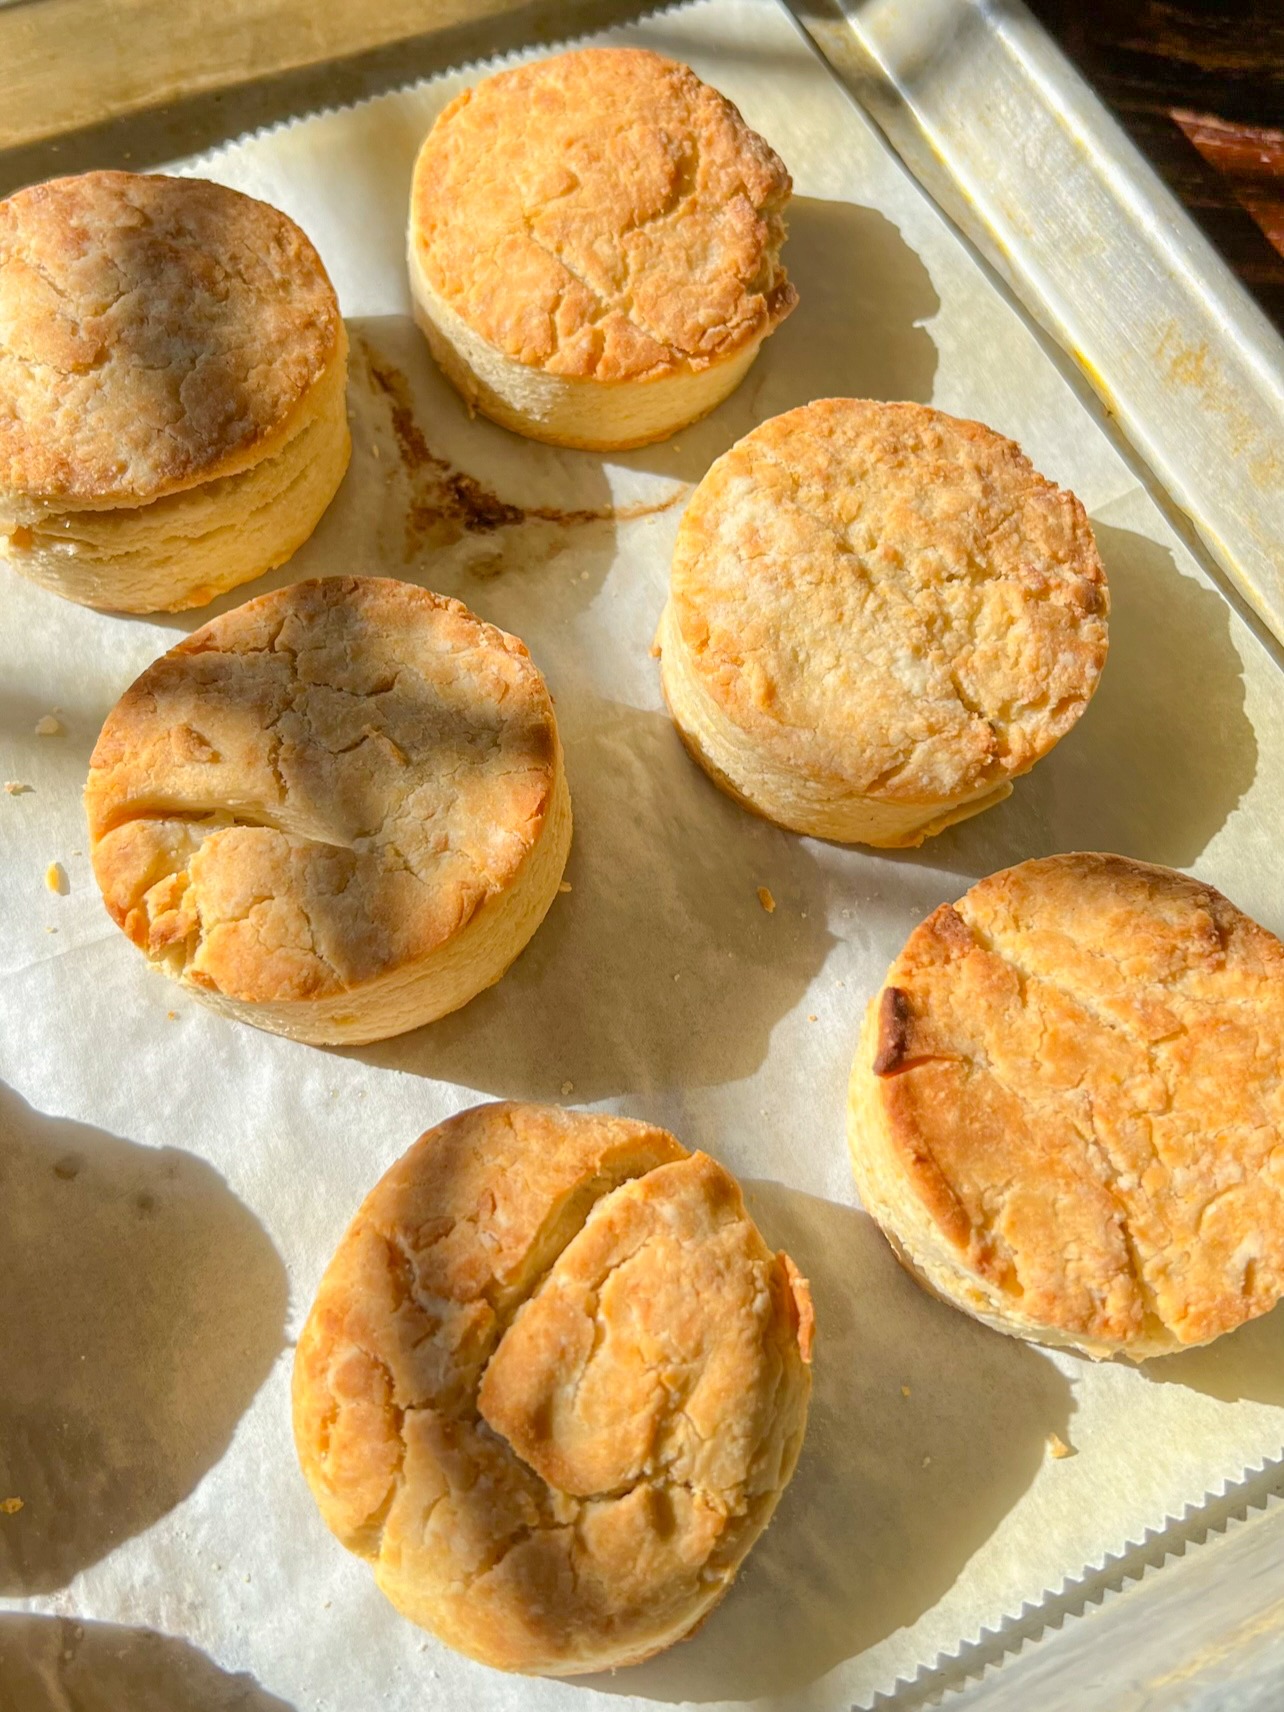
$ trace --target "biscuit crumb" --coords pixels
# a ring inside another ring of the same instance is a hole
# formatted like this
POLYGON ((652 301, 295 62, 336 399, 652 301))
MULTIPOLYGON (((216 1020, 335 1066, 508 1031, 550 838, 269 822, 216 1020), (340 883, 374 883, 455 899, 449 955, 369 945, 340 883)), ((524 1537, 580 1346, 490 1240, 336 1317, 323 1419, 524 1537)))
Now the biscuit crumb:
POLYGON ((571 1094, 574 1090, 574 1085, 572 1081, 566 1080, 561 1085, 561 1092, 563 1096, 571 1094))
POLYGON ((53 713, 42 715, 34 727, 34 734, 41 736, 51 736, 61 734, 63 730, 61 722, 53 713))
POLYGON ((49 891, 60 896, 66 896, 69 891, 69 884, 66 872, 61 863, 56 861, 49 864, 45 874, 45 883, 49 891))
POLYGON ((763 910, 769 914, 775 912, 776 904, 773 894, 766 886, 758 886, 757 891, 757 898, 763 910))
POLYGON ((9 1515, 16 1514, 24 1508, 24 1501, 20 1498, 15 1496, 7 1498, 0 1503, 0 1510, 9 1515))
POLYGON ((921 1466, 925 1469, 931 1466, 932 1459, 930 1455, 924 1455, 921 1466))
POLYGON ((15 796, 32 792, 33 787, 23 782, 12 780, 4 781, 4 792, 11 796, 15 796))
POLYGON ((910 1386, 902 1384, 900 1388, 902 1397, 907 1399, 912 1395, 910 1386))
POLYGON ((563 881, 559 883, 558 892, 564 894, 572 892, 572 886, 569 882, 563 881))
POLYGON ((1054 1432, 1049 1434, 1046 1441, 1049 1454, 1054 1459, 1060 1460, 1077 1454, 1074 1447, 1070 1446, 1054 1432))
POLYGON ((807 1020, 812 1023, 816 1022, 818 1018, 816 1013, 809 1013, 807 1020))
POLYGON ((167 1018, 170 1020, 177 1020, 178 1014, 176 1011, 171 1010, 167 1012, 167 1018))

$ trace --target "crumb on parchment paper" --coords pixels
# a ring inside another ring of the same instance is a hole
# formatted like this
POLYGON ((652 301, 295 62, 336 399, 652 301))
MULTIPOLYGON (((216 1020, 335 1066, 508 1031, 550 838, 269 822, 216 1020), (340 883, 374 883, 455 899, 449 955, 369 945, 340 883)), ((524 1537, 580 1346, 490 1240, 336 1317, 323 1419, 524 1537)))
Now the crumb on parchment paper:
POLYGON ((61 722, 52 712, 42 716, 36 723, 34 727, 34 734, 40 736, 52 736, 62 734, 63 726, 61 722))
POLYGON ((910 1386, 906 1384, 902 1384, 900 1388, 901 1394, 903 1398, 908 1399, 912 1395, 910 1386))
POLYGON ((763 910, 769 914, 774 913, 776 906, 776 902, 772 893, 766 886, 758 886, 757 891, 757 898, 763 910))
POLYGON ((1049 1454, 1052 1458, 1058 1460, 1070 1457, 1076 1454, 1075 1448, 1069 1445, 1054 1431, 1047 1436, 1047 1446, 1049 1454))
POLYGON ((572 892, 572 885, 568 882, 564 880, 559 883, 558 892, 564 894, 572 892))
POLYGON ((6 794, 13 796, 31 793, 34 788, 27 783, 15 780, 6 780, 3 787, 6 794))
POLYGON ((561 1092, 564 1097, 574 1092, 574 1083, 569 1080, 565 1080, 561 1085, 561 1092))
POLYGON ((24 1500, 19 1497, 12 1496, 0 1501, 0 1511, 7 1515, 13 1515, 24 1509, 24 1500))
POLYGON ((67 874, 63 866, 60 862, 55 861, 50 863, 45 872, 45 883, 48 890, 60 896, 66 896, 69 892, 69 883, 67 874))

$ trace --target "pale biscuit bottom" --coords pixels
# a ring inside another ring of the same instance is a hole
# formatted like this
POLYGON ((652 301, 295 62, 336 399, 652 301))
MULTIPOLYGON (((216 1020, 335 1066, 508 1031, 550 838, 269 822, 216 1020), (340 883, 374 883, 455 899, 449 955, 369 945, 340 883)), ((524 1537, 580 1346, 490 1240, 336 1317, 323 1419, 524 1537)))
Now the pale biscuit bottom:
POLYGON ((136 507, 83 508, 61 512, 0 501, 0 510, 15 513, 0 519, 0 556, 21 575, 70 600, 95 608, 136 613, 193 608, 284 563, 309 538, 339 487, 352 449, 346 417, 346 340, 302 405, 298 422, 284 441, 245 470, 136 507))
POLYGON ((469 406, 504 427, 527 437, 568 448, 605 451, 632 449, 662 440, 710 413, 738 386, 758 353, 767 329, 728 356, 698 370, 685 369, 651 379, 609 381, 553 374, 510 358, 479 336, 428 282, 411 241, 410 276, 415 315, 435 360, 469 406))
POLYGON ((402 1034, 448 1015, 497 982, 535 934, 557 894, 569 852, 572 832, 571 802, 559 743, 552 795, 541 836, 511 886, 491 894, 460 931, 428 956, 393 969, 359 988, 312 999, 253 1001, 234 998, 200 980, 200 950, 189 961, 180 949, 168 960, 155 961, 215 1011, 290 1039, 314 1045, 360 1045, 402 1034))
POLYGON ((1000 1333, 1056 1347, 1077 1350, 1098 1361, 1122 1354, 1135 1362, 1189 1348, 1156 1319, 1150 1326, 1148 1335, 1131 1341, 1126 1350, 1110 1340, 1070 1335, 1062 1328, 1041 1323, 1020 1311, 1017 1298, 1004 1292, 998 1285, 965 1267, 908 1182, 888 1130, 880 1101, 874 1097, 878 1080, 872 1068, 879 1032, 880 991, 867 1008, 848 1085, 847 1136, 852 1169, 862 1206, 881 1228, 902 1266, 932 1295, 1000 1333))
POLYGON ((708 691, 694 670, 670 600, 663 611, 657 638, 661 659, 661 685, 672 717, 685 746, 718 786, 745 806, 789 830, 824 839, 887 848, 917 847, 927 838, 994 805, 1011 795, 1011 782, 985 787, 970 797, 950 801, 904 802, 859 795, 833 779, 808 777, 775 764, 743 729, 736 725, 708 691))

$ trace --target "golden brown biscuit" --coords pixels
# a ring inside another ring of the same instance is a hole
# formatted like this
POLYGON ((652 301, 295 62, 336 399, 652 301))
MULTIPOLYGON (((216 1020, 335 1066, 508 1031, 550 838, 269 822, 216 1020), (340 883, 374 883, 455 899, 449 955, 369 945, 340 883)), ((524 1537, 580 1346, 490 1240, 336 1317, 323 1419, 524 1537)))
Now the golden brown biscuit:
POLYGON ((473 407, 516 432, 560 445, 613 450, 659 440, 711 410, 738 385, 763 340, 797 302, 779 259, 791 182, 783 164, 730 103, 686 67, 642 49, 598 48, 574 51, 497 74, 460 96, 439 116, 419 154, 412 187, 409 264, 416 314, 439 365, 473 407))
POLYGON ((658 640, 663 689, 687 749, 725 790, 772 821, 812 836, 889 847, 908 846, 993 804, 1074 725, 1095 687, 1106 656, 1108 595, 1091 531, 1079 500, 1039 476, 1016 445, 983 426, 916 405, 830 398, 762 423, 711 467, 681 518, 658 640))
POLYGON ((723 1596, 791 1477, 803 1439, 810 1387, 811 1306, 807 1287, 787 1257, 766 1248, 730 1175, 705 1154, 689 1154, 670 1134, 636 1121, 530 1105, 490 1103, 459 1114, 423 1136, 370 1192, 327 1269, 297 1346, 292 1387, 297 1454, 326 1523, 346 1547, 371 1563, 380 1589, 402 1613, 465 1654, 503 1670, 564 1675, 632 1664, 688 1634, 723 1596))
POLYGON ((334 291, 312 244, 285 214, 248 196, 204 180, 102 171, 36 185, 0 202, 0 553, 22 574, 82 604, 131 611, 175 610, 196 605, 283 562, 308 538, 340 483, 350 452, 345 397, 347 342, 334 291))
POLYGON ((910 1270, 929 1290, 1000 1330, 1102 1357, 1121 1352, 1137 1360, 1207 1341, 1274 1307, 1284 1287, 1284 946, 1209 887, 1169 870, 1110 855, 1077 854, 1030 861, 980 881, 955 906, 943 905, 913 933, 867 1013, 850 1083, 849 1140, 860 1196, 910 1270))
POLYGON ((303 582, 251 601, 200 629, 144 672, 109 715, 92 757, 86 797, 95 874, 111 916, 152 961, 221 1011, 292 1038, 321 1043, 364 1042, 409 1030, 453 1010, 498 979, 533 934, 557 892, 571 837, 570 805, 553 707, 543 679, 520 641, 480 621, 459 603, 391 579, 333 579, 303 582))

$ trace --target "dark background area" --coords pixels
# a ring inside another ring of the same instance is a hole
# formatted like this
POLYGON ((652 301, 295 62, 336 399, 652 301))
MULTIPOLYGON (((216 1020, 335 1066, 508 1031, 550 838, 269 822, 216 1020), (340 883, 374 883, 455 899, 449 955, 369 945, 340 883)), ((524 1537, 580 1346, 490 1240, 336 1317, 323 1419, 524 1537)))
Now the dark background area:
POLYGON ((1026 0, 1032 9, 1274 322, 1284 331, 1284 0, 1026 0))

